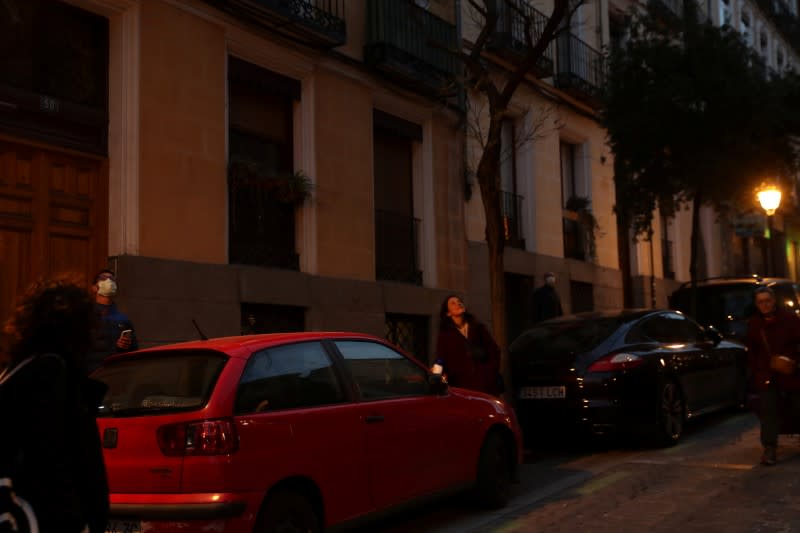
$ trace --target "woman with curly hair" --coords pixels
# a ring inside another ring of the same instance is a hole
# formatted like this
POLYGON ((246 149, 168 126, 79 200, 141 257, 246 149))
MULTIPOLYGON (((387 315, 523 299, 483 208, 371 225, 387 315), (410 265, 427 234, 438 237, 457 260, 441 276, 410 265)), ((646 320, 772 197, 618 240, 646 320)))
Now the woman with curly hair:
POLYGON ((0 358, 0 419, 3 425, 3 437, 0 441, 0 477, 10 479, 17 495, 31 504, 41 533, 104 532, 108 508, 108 486, 95 416, 105 391, 105 385, 86 377, 86 355, 91 345, 94 316, 94 304, 88 291, 70 279, 62 278, 35 283, 28 289, 4 329, 7 350, 0 358))

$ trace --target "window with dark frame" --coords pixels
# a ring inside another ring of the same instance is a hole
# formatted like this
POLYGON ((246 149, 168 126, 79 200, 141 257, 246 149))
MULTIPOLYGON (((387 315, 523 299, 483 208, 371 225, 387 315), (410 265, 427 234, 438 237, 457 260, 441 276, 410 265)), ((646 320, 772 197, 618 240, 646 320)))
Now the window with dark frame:
POLYGON ((0 49, 7 52, 0 55, 0 101, 8 105, 0 106, 0 131, 35 139, 83 151, 107 155, 109 22, 106 18, 56 0, 4 0, 0 5, 0 49))
POLYGON ((293 115, 294 103, 299 97, 299 83, 236 58, 230 58, 228 87, 229 107, 229 154, 228 177, 229 205, 229 262, 233 264, 245 264, 293 270, 300 269, 295 240, 295 205, 280 198, 280 180, 286 180, 293 172, 293 115))
POLYGON ((414 144, 422 141, 422 130, 420 126, 376 110, 373 113, 373 137, 376 279, 422 285, 422 275, 419 258, 419 236, 421 221, 414 216, 413 188, 413 156, 414 144))
POLYGON ((430 364, 428 347, 429 343, 429 329, 430 317, 423 315, 418 315, 387 313, 385 320, 385 339, 412 355, 421 362, 425 364, 430 364))
POLYGON ((560 165, 563 219, 564 257, 585 261, 587 256, 585 232, 580 223, 578 213, 573 207, 573 203, 578 196, 577 169, 576 159, 578 151, 578 145, 567 142, 560 141, 560 165))
POLYGON ((303 307, 283 305, 252 303, 241 303, 241 334, 250 334, 281 333, 300 332, 305 330, 305 315, 306 309, 303 307))
POLYGON ((675 279, 674 254, 674 244, 670 237, 669 228, 671 224, 671 219, 665 216, 661 216, 660 223, 661 242, 662 262, 663 275, 665 279, 675 279))
POLYGON ((507 119, 502 122, 501 133, 501 141, 502 151, 500 163, 501 189, 500 193, 501 209, 504 236, 506 241, 511 247, 524 248, 524 241, 521 229, 521 216, 522 196, 518 194, 517 187, 517 134, 514 119, 507 119))

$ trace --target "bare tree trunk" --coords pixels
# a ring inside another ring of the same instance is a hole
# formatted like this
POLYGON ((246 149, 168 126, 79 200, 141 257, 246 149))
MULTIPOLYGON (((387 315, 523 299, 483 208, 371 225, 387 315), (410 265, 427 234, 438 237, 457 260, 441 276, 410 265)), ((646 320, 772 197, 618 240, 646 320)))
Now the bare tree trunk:
POLYGON ((501 154, 501 129, 504 110, 490 109, 490 122, 486 145, 477 169, 477 176, 481 191, 485 217, 485 233, 488 249, 491 307, 491 316, 493 336, 501 349, 501 371, 508 384, 506 345, 506 336, 504 258, 505 239, 502 224, 502 215, 500 207, 500 189, 499 166, 501 154))
POLYGON ((691 284, 690 293, 690 310, 692 317, 697 317, 697 266, 700 236, 700 211, 702 204, 702 196, 698 190, 693 200, 692 213, 692 221, 690 263, 689 271, 691 284))

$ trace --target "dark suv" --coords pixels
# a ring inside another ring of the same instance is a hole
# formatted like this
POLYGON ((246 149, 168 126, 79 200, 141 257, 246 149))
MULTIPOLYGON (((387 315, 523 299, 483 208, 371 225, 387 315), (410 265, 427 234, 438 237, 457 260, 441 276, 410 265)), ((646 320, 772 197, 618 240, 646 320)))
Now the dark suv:
MULTIPOLYGON (((751 277, 726 277, 697 280, 697 315, 695 319, 703 325, 714 325, 724 336, 743 341, 746 335, 747 320, 754 311, 753 292, 760 286, 770 287, 775 293, 779 307, 793 311, 800 315, 800 303, 798 299, 799 286, 790 280, 781 278, 763 278, 755 276, 751 277)), ((688 315, 691 314, 690 305, 691 286, 687 281, 670 296, 670 306, 688 315)))

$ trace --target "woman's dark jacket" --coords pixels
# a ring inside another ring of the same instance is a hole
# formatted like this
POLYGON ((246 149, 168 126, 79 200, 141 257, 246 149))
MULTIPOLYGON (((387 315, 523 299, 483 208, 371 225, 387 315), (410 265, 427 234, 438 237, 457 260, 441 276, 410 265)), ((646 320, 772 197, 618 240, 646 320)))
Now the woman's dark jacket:
POLYGON ((69 369, 62 356, 47 354, 33 358, 0 386, 0 420, 4 429, 0 441, 0 477, 11 477, 16 493, 31 504, 39 522, 41 533, 78 533, 88 523, 91 533, 104 533, 108 510, 108 485, 95 415, 105 390, 103 384, 85 377, 85 369, 69 369))
POLYGON ((500 349, 485 326, 477 321, 470 321, 468 331, 469 343, 454 325, 450 324, 441 329, 438 336, 436 356, 444 367, 444 371, 451 386, 474 390, 494 395, 501 393, 498 377, 500 365, 500 349))
POLYGON ((800 391, 800 372, 796 371, 793 375, 782 375, 771 371, 769 363, 770 355, 784 355, 792 358, 798 363, 798 344, 800 344, 800 319, 793 313, 783 310, 778 310, 773 316, 767 317, 757 314, 749 320, 746 342, 748 349, 748 359, 752 388, 756 391, 764 391, 767 387, 767 382, 775 382, 781 390, 787 390, 800 391))

